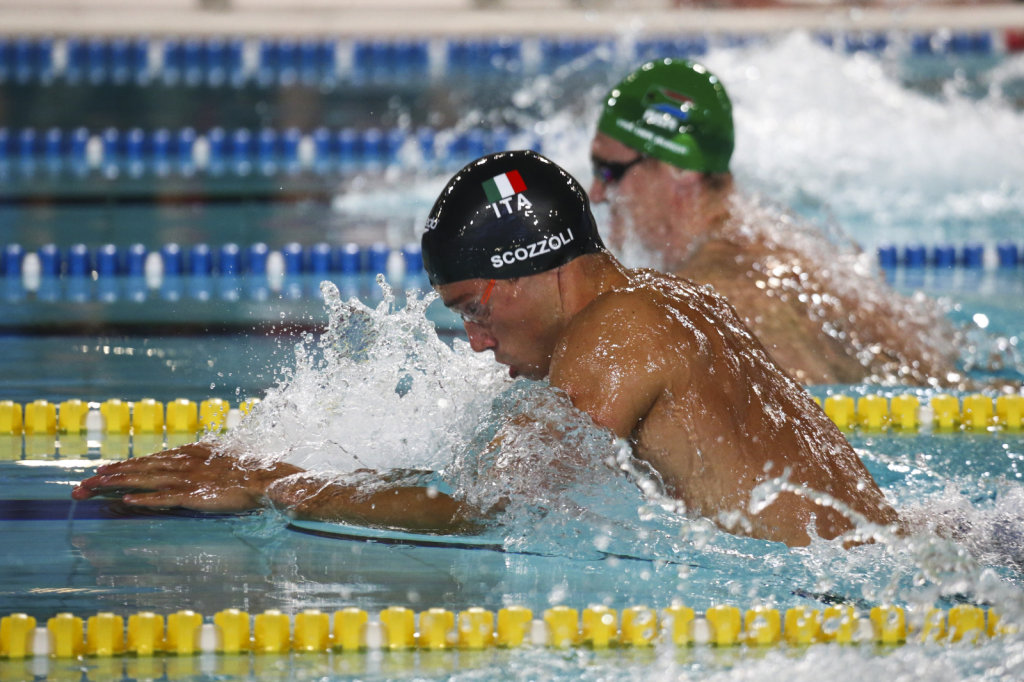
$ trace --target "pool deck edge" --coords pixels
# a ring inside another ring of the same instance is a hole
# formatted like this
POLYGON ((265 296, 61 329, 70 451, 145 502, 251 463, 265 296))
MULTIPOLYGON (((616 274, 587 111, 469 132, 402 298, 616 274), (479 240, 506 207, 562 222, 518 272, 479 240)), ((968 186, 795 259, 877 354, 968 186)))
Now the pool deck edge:
POLYGON ((57 35, 80 34, 107 35, 321 35, 363 37, 515 35, 560 36, 587 35, 719 33, 766 33, 799 30, 824 31, 937 30, 945 28, 961 30, 1024 29, 1024 3, 1011 4, 893 7, 740 9, 608 10, 598 12, 568 9, 530 10, 498 9, 452 9, 368 8, 284 10, 270 9, 223 11, 152 7, 45 8, 0 7, 0 33, 10 35, 57 35))

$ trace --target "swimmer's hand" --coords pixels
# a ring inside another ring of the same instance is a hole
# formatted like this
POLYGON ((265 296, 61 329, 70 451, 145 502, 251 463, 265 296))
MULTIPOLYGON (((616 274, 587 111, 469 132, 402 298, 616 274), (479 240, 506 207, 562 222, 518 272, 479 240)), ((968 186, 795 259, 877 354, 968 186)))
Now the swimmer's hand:
POLYGON ((215 452, 206 444, 196 443, 150 455, 105 465, 98 468, 95 475, 82 481, 72 491, 72 499, 83 500, 98 496, 118 496, 125 504, 153 508, 181 508, 211 512, 242 512, 266 506, 266 489, 273 482, 301 471, 298 467, 283 463, 256 465, 245 462, 234 456, 215 452))
POLYGON ((271 506, 301 518, 329 521, 343 521, 415 531, 442 532, 469 532, 478 529, 478 511, 465 503, 426 487, 389 484, 385 475, 379 482, 385 487, 363 489, 311 475, 296 476, 303 470, 287 463, 255 464, 231 455, 215 452, 207 444, 197 443, 154 454, 101 466, 94 476, 84 480, 71 492, 74 499, 83 500, 98 496, 120 496, 123 504, 153 508, 183 508, 202 512, 235 513, 271 506))

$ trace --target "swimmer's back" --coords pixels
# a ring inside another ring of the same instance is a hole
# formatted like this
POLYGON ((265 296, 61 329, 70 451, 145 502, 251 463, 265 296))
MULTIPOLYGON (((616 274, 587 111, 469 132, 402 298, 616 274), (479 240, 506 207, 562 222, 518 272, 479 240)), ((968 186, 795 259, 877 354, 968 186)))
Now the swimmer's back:
MULTIPOLYGON (((716 512, 746 508, 751 490, 760 482, 791 470, 791 482, 821 490, 840 499, 875 521, 888 522, 888 515, 876 513, 888 505, 842 435, 799 385, 778 367, 724 299, 708 289, 679 278, 650 271, 627 271, 627 283, 599 296, 574 318, 552 361, 551 383, 566 390, 576 405, 590 413, 598 423, 635 442, 638 454, 660 472, 670 493, 683 500, 690 509, 714 518, 716 512)), ((821 519, 830 512, 815 510, 830 537, 850 528, 841 518, 821 519)), ((772 528, 755 530, 756 535, 774 537, 772 528)))

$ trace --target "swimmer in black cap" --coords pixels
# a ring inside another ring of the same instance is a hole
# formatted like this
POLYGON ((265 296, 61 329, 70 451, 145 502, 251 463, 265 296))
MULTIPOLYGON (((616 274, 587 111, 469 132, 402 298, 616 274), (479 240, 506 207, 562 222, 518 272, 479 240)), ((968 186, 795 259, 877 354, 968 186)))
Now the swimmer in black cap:
POLYGON ((547 159, 531 151, 497 153, 468 165, 450 181, 431 211, 422 241, 424 267, 433 286, 472 278, 507 279, 531 275, 558 267, 581 255, 601 252, 604 248, 585 191, 569 174, 547 159))
POLYGON ((787 491, 757 512, 749 510, 751 490, 759 484, 788 470, 790 484, 823 492, 879 525, 896 523, 896 514, 843 436, 806 392, 771 359, 724 299, 688 281, 650 271, 626 269, 602 247, 585 194, 574 179, 545 158, 531 152, 512 152, 487 156, 462 169, 443 190, 428 219, 423 241, 424 264, 445 305, 461 314, 473 350, 493 350, 496 360, 509 366, 511 376, 546 377, 594 421, 633 443, 636 454, 659 472, 669 493, 682 500, 688 510, 703 514, 732 531, 796 545, 809 543, 808 525, 813 514, 818 535, 831 539, 854 528, 851 520, 833 508, 787 491))
MULTIPOLYGON (((484 325, 488 302, 496 290, 516 289, 515 279, 554 270, 583 255, 604 253, 604 249, 585 191, 573 177, 549 160, 531 151, 497 153, 468 165, 453 177, 431 210, 422 240, 423 263, 431 284, 436 287, 474 279, 486 280, 485 288, 479 299, 460 304, 459 311, 470 330, 484 325)), ((547 358, 522 357, 515 360, 502 348, 497 359, 510 365, 510 375, 539 379, 546 375, 547 358)), ((536 328, 541 320, 526 317, 516 323, 531 335, 545 332, 536 328)))
MULTIPOLYGON (((430 278, 446 306, 461 314, 473 350, 492 350, 497 361, 509 366, 511 375, 547 379, 598 425, 631 443, 635 454, 659 473, 667 493, 679 499, 690 513, 704 515, 729 531, 793 545, 808 545, 811 530, 829 540, 854 530, 856 524, 839 509, 847 509, 875 524, 894 524, 898 519, 874 480, 837 428, 801 387, 774 363, 723 298, 684 279, 649 271, 626 269, 601 246, 586 195, 572 177, 547 159, 531 152, 508 152, 485 157, 460 170, 443 191, 430 214, 423 239, 424 260, 430 278), (781 475, 787 479, 777 496, 752 509, 751 494, 757 486, 781 475), (811 490, 823 493, 840 504, 832 507, 811 490)), ((75 499, 134 489, 122 500, 139 506, 183 506, 201 510, 234 511, 272 504, 304 517, 435 531, 465 530, 482 519, 482 513, 466 501, 411 485, 367 492, 344 484, 314 480, 290 464, 256 465, 236 457, 212 454, 208 445, 199 444, 102 467, 73 491, 75 499)), ((536 424, 512 419, 509 428, 543 428, 536 424)))

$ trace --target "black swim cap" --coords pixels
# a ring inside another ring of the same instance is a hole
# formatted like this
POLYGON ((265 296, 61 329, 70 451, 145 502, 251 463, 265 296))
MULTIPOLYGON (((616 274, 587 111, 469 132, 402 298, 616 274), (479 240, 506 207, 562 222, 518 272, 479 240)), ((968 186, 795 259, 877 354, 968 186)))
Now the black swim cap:
POLYGON ((478 278, 505 279, 527 276, 559 267, 582 255, 604 251, 586 193, 574 178, 550 160, 532 151, 513 151, 488 155, 468 164, 451 179, 432 208, 422 240, 423 263, 431 284, 437 285, 478 278))

